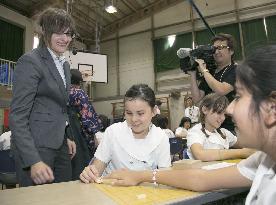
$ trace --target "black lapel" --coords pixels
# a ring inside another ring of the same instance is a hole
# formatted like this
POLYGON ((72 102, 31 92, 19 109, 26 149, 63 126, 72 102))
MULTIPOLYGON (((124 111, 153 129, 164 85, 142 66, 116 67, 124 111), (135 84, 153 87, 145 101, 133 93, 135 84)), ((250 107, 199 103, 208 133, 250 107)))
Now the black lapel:
POLYGON ((64 71, 66 82, 66 90, 67 96, 69 99, 69 95, 71 83, 71 79, 70 66, 68 62, 66 60, 63 65, 64 71))

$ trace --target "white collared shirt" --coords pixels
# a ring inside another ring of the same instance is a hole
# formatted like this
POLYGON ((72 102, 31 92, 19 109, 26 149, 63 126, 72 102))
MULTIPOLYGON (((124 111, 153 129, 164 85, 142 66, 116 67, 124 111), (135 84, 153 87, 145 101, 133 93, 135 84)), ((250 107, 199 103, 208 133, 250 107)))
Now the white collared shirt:
POLYGON ((246 199, 245 205, 268 205, 275 204, 276 200, 276 179, 275 170, 276 162, 269 156, 265 152, 258 151, 246 159, 241 161, 237 166, 238 170, 242 175, 252 181, 252 185, 249 193, 246 199))
POLYGON ((47 48, 51 55, 53 59, 57 69, 63 81, 65 88, 66 86, 66 80, 64 72, 63 65, 66 60, 65 56, 64 55, 58 56, 49 48, 47 46, 47 48))
POLYGON ((122 122, 116 123, 107 128, 94 156, 99 160, 107 164, 104 174, 109 174, 111 171, 122 168, 127 168, 133 170, 146 170, 171 166, 170 149, 169 141, 164 131, 160 128, 152 125, 145 139, 137 139, 133 136, 131 128, 128 126, 126 121, 122 122))
POLYGON ((189 117, 191 119, 191 123, 197 123, 199 119, 200 111, 199 113, 199 108, 196 106, 190 106, 192 107, 187 107, 184 112, 185 117, 189 117))
POLYGON ((224 128, 220 128, 221 132, 225 135, 226 138, 224 140, 221 136, 217 131, 216 129, 214 133, 212 133, 205 129, 205 130, 208 135, 208 137, 201 131, 202 127, 201 123, 198 123, 188 131, 187 138, 187 145, 188 149, 187 153, 190 159, 194 159, 191 149, 191 146, 196 143, 198 143, 202 145, 204 149, 228 149, 234 145, 237 141, 237 137, 231 133, 231 132, 224 128))

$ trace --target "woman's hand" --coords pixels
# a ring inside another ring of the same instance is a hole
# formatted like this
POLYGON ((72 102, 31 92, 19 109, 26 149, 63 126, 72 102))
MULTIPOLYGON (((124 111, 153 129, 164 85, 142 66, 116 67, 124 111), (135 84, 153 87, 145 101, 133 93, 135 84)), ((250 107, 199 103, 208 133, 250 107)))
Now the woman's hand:
POLYGON ((31 166, 31 177, 35 184, 41 184, 50 183, 54 181, 54 177, 52 169, 46 164, 43 162, 41 161, 36 163, 31 166))
POLYGON ((76 152, 76 146, 75 142, 69 139, 67 139, 68 151, 71 159, 75 156, 76 152))
POLYGON ((97 169, 94 165, 90 165, 86 167, 85 168, 80 175, 80 177, 81 181, 87 184, 93 182, 94 182, 100 177, 99 174, 98 170, 97 169))
POLYGON ((121 169, 119 170, 113 171, 112 173, 105 177, 102 178, 105 179, 109 179, 113 180, 113 181, 112 185, 123 186, 135 186, 143 182, 142 177, 143 179, 143 172, 136 171, 132 171, 125 169, 121 169))

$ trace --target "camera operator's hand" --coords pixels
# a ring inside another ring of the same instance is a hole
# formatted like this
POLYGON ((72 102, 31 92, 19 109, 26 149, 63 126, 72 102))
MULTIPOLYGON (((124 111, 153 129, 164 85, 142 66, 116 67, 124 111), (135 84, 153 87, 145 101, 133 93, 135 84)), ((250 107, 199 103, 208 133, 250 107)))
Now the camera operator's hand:
POLYGON ((203 72, 209 72, 209 70, 207 69, 205 61, 201 59, 195 59, 195 60, 198 64, 198 71, 203 74, 205 73, 203 72))

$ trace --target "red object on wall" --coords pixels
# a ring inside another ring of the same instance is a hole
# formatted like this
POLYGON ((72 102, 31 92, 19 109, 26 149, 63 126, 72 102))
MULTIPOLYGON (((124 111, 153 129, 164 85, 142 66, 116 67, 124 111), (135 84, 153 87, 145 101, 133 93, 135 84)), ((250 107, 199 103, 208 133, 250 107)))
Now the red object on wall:
POLYGON ((10 109, 4 109, 4 127, 8 127, 9 125, 9 115, 10 109))

